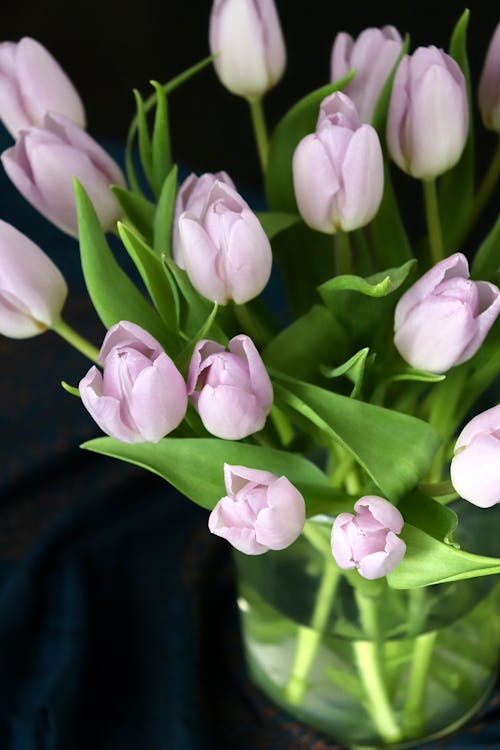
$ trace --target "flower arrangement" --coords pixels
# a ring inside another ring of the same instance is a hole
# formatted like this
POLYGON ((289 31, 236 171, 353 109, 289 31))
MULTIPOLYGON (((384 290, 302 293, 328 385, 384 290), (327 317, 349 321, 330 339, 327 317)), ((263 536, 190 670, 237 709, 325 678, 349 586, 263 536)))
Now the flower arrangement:
MULTIPOLYGON (((313 608, 311 629, 324 636, 340 579, 347 583, 357 605, 361 630, 355 637, 360 690, 367 690, 363 706, 374 723, 379 743, 392 744, 426 734, 425 688, 435 641, 407 641, 425 630, 431 608, 421 592, 500 573, 500 559, 487 547, 463 548, 460 541, 461 507, 471 504, 487 517, 500 502, 500 411, 494 390, 500 370, 500 221, 490 227, 475 248, 467 242, 500 174, 499 150, 483 180, 475 174, 472 113, 477 101, 484 127, 500 134, 500 24, 492 36, 478 84, 470 79, 466 51, 467 10, 453 29, 448 53, 434 46, 413 49, 394 26, 367 29, 355 39, 343 31, 333 41, 330 83, 309 93, 285 112, 269 138, 263 110, 264 95, 280 81, 286 65, 285 41, 273 1, 215 0, 210 17, 210 56, 165 84, 153 82, 154 93, 146 99, 136 92, 137 113, 131 123, 125 151, 125 173, 85 130, 84 104, 63 70, 41 43, 29 38, 0 44, 0 116, 15 142, 0 158, 7 174, 26 200, 64 232, 77 238, 88 294, 108 333, 98 347, 69 327, 62 316, 67 295, 65 279, 44 251, 6 221, 0 221, 0 333, 24 339, 52 329, 93 363, 78 385, 63 383, 67 392, 79 398, 104 434, 81 447, 153 471, 209 512, 208 528, 246 556, 282 555, 307 541, 320 553, 325 569, 313 608), (224 172, 192 174, 180 184, 169 136, 168 101, 170 94, 210 64, 228 91, 249 101, 267 208, 256 213, 238 190, 237 177, 224 172), (411 625, 398 658, 410 663, 412 692, 401 724, 393 708, 379 624, 390 591, 408 594, 411 625), (408 180, 420 180, 423 187, 422 236, 410 237, 392 184, 396 170, 408 180), (138 273, 133 278, 117 263, 108 234, 128 252, 138 273), (284 290, 285 314, 266 292, 275 279, 284 290)), ((299 633, 283 700, 299 712, 321 640, 299 633)))

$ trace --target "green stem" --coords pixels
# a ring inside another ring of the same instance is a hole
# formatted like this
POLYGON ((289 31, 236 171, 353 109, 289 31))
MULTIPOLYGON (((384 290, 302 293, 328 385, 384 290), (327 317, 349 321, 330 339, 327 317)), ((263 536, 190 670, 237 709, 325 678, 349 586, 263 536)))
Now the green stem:
POLYGON ((299 626, 298 630, 295 653, 290 676, 284 691, 286 699, 293 705, 301 705, 307 686, 307 679, 317 654, 321 642, 321 638, 327 624, 341 572, 334 562, 330 553, 325 558, 323 572, 317 594, 315 606, 312 616, 310 626, 299 626))
POLYGON ((407 737, 418 736, 425 725, 424 704, 426 689, 428 682, 428 674, 436 638, 436 631, 416 636, 414 644, 411 668, 408 683, 406 702, 403 711, 405 731, 407 737))
POLYGON ((467 223, 466 234, 470 231, 479 217, 490 197, 500 174, 500 136, 496 148, 488 168, 476 193, 470 215, 467 223))
POLYGON ((89 359, 97 363, 98 363, 99 350, 85 338, 78 333, 64 321, 60 318, 52 327, 52 330, 62 337, 67 342, 89 359))
POLYGON ((393 743, 401 739, 402 733, 394 714, 389 697, 384 675, 382 656, 382 644, 379 626, 378 598, 369 596, 356 589, 355 594, 362 625, 368 640, 356 641, 353 645, 359 676, 365 691, 367 708, 374 725, 384 742, 393 743))
POLYGON ((334 235, 335 239, 336 263, 337 275, 350 274, 352 270, 351 257, 350 237, 348 233, 340 230, 334 235))
POLYGON ((430 180, 423 180, 423 186, 426 218, 430 245, 431 257, 434 264, 438 262, 444 258, 444 252, 441 229, 435 179, 430 180))
POLYGON ((254 133, 262 171, 265 176, 268 160, 269 144, 266 125, 261 97, 253 99, 248 99, 254 133))
POLYGON ((268 340, 268 336, 260 323, 252 313, 246 304, 239 304, 233 303, 233 309, 238 322, 246 334, 251 338, 257 347, 261 346, 265 346, 268 340))

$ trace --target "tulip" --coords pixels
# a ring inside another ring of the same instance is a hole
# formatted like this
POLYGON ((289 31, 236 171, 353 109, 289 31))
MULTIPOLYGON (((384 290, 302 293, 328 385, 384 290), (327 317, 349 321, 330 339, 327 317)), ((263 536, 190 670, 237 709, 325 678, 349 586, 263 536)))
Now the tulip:
POLYGON ((354 103, 343 93, 335 92, 321 102, 316 132, 305 136, 296 147, 293 158, 293 175, 295 194, 299 210, 305 222, 314 229, 331 235, 339 230, 351 231, 367 224, 377 213, 383 195, 383 156, 378 136, 372 125, 360 124, 354 103))
POLYGON ((32 127, 22 131, 15 145, 3 152, 1 159, 6 172, 21 194, 43 215, 62 230, 71 235, 78 236, 78 226, 73 184, 74 176, 80 181, 87 192, 95 208, 102 227, 106 231, 112 228, 121 214, 120 206, 110 189, 111 184, 125 185, 125 179, 119 167, 107 153, 84 131, 63 115, 50 114, 45 117, 44 128, 32 127))
POLYGON ((478 102, 483 122, 486 128, 493 130, 500 134, 500 22, 499 22, 491 39, 488 48, 482 71, 480 76, 478 90, 478 102))
POLYGON ((214 174, 210 173, 205 173, 200 176, 191 173, 184 181, 178 190, 175 203, 173 227, 172 246, 172 255, 174 260, 181 268, 185 268, 180 240, 178 225, 178 220, 180 216, 184 211, 188 211, 198 218, 201 216, 206 200, 211 188, 217 180, 229 186, 234 190, 237 190, 230 176, 225 171, 220 171, 214 174))
POLYGON ((367 123, 371 121, 376 104, 382 89, 402 49, 402 40, 398 31, 394 26, 386 25, 380 29, 376 28, 367 28, 354 40, 350 34, 343 32, 338 33, 334 41, 331 54, 331 81, 340 81, 352 68, 356 71, 353 79, 343 87, 343 92, 349 96, 356 105, 360 120, 367 123))
POLYGON ((405 55, 401 61, 396 72, 392 89, 387 120, 387 142, 390 156, 402 170, 413 177, 430 180, 453 167, 459 160, 465 145, 468 129, 468 106, 465 77, 453 58, 434 46, 420 47, 411 55, 405 55))
POLYGON ((78 385, 83 404, 101 429, 107 434, 123 442, 131 443, 147 441, 156 442, 177 427, 185 416, 187 405, 186 385, 181 374, 157 341, 146 331, 132 322, 121 321, 110 328, 105 337, 99 355, 99 361, 103 363, 103 374, 94 365, 78 385))
POLYGON ((375 579, 387 575, 401 562, 406 550, 406 544, 398 536, 404 525, 403 517, 397 508, 384 498, 376 496, 363 496, 354 505, 355 514, 341 512, 336 518, 333 525, 331 539, 332 553, 338 565, 344 569, 357 568, 361 576, 368 579, 375 579))
POLYGON ((50 111, 61 113, 83 128, 85 124, 85 113, 80 96, 67 76, 53 56, 37 41, 29 37, 24 37, 18 42, 0 42, 0 118, 13 137, 17 138, 20 130, 35 126, 43 126, 45 115, 50 111))
POLYGON ((477 352, 500 311, 500 290, 494 284, 484 281, 472 281, 469 277, 468 261, 462 253, 455 253, 436 264, 402 295, 395 309, 395 344, 402 357, 413 367, 435 373, 444 373, 452 367, 468 360, 477 352))
POLYGON ((272 550, 281 550, 292 544, 300 534, 305 522, 305 503, 302 495, 285 476, 279 477, 267 471, 253 469, 242 466, 224 464, 224 473, 227 495, 219 500, 210 515, 208 524, 210 532, 228 540, 237 549, 245 554, 256 555, 272 550))
POLYGON ((261 358, 254 344, 248 336, 242 334, 230 339, 228 352, 224 347, 214 341, 202 340, 196 344, 190 363, 187 383, 188 393, 206 428, 211 434, 227 439, 241 439, 262 429, 273 401, 273 391, 271 382, 261 358))
POLYGON ((62 274, 46 254, 28 238, 6 222, 0 220, 0 333, 11 338, 21 339, 38 335, 58 322, 67 294, 67 286, 62 274))
POLYGON ((500 404, 475 416, 463 429, 457 439, 454 450, 454 456, 451 462, 450 470, 453 487, 462 498, 482 508, 490 507, 500 502, 500 404))
POLYGON ((266 285, 270 277, 272 265, 272 253, 269 241, 259 221, 248 205, 235 190, 217 179, 210 189, 200 215, 190 210, 183 212, 178 219, 181 253, 189 279, 193 285, 203 296, 220 304, 226 304, 230 299, 239 304, 244 303, 258 295, 266 285))
POLYGON ((278 14, 273 0, 214 0, 210 17, 209 43, 211 53, 216 56, 214 62, 215 70, 222 84, 231 92, 249 99, 257 99, 274 86, 283 75, 286 63, 286 51, 278 14))

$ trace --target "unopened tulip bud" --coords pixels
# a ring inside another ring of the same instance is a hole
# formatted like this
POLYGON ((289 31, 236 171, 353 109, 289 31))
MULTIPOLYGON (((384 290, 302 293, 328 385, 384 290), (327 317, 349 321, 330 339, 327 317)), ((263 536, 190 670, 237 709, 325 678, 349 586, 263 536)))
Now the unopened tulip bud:
POLYGON ((73 183, 74 176, 81 182, 94 206, 102 227, 106 231, 112 228, 123 212, 109 187, 114 184, 125 186, 125 180, 120 168, 104 149, 83 130, 63 115, 50 114, 45 117, 44 128, 32 127, 22 131, 15 145, 3 152, 1 159, 6 172, 20 193, 46 218, 68 234, 78 237, 78 225, 73 183))
POLYGON ((230 299, 241 305, 257 296, 265 287, 270 277, 272 266, 272 253, 269 241, 260 222, 242 197, 230 186, 218 180, 212 185, 200 214, 188 210, 181 214, 178 220, 181 254, 190 281, 200 294, 220 304, 226 304, 230 299))
POLYGON ((472 419, 463 429, 457 438, 450 470, 453 487, 462 498, 482 508, 490 507, 500 502, 500 404, 481 413, 472 419))
POLYGON ((79 95, 68 77, 53 56, 37 40, 25 36, 18 42, 0 42, 0 118, 13 137, 17 138, 20 130, 33 126, 43 127, 45 115, 49 112, 58 112, 68 117, 81 127, 85 127, 85 112, 79 95))
POLYGON ((157 442, 179 425, 185 415, 187 407, 187 394, 184 379, 173 362, 160 345, 148 332, 132 322, 122 321, 108 330, 99 354, 99 360, 103 366, 103 373, 94 365, 79 383, 79 391, 84 405, 103 432, 121 441, 131 443, 148 441, 157 442))
POLYGON ((469 277, 468 261, 462 253, 455 253, 436 264, 403 294, 396 306, 395 313, 395 344, 402 357, 413 367, 435 373, 444 373, 452 367, 470 359, 479 349, 500 311, 500 290, 494 284, 484 281, 472 281, 469 277))
POLYGON ((334 41, 331 54, 331 81, 337 81, 343 78, 350 70, 355 69, 355 76, 343 88, 343 92, 349 96, 356 105, 360 120, 367 123, 371 122, 374 110, 381 91, 402 49, 402 40, 398 30, 393 26, 387 25, 381 28, 367 28, 354 40, 351 35, 345 32, 338 33, 334 41))
POLYGON ((346 95, 336 91, 321 103, 316 132, 302 139, 295 150, 293 158, 293 177, 295 194, 299 210, 304 220, 311 228, 331 235, 339 230, 350 231, 368 224, 377 212, 383 195, 383 157, 380 143, 376 130, 369 124, 360 124, 355 105, 346 95))
POLYGON ((225 439, 241 439, 262 429, 273 402, 273 391, 271 381, 257 349, 249 337, 243 334, 233 337, 229 343, 229 351, 225 351, 224 347, 214 341, 200 340, 195 347, 190 364, 187 384, 188 393, 206 428, 212 434, 225 439))
POLYGON ((211 189, 217 180, 229 186, 235 191, 236 187, 228 174, 223 171, 215 173, 205 173, 200 176, 198 176, 193 173, 186 178, 178 190, 175 203, 172 242, 172 255, 173 259, 181 268, 185 268, 182 252, 178 226, 178 220, 181 214, 186 211, 199 218, 201 215, 206 201, 211 189))
POLYGON ((486 128, 493 130, 500 134, 500 23, 499 21, 489 44, 482 71, 480 77, 478 89, 478 102, 483 122, 486 128))
POLYGON ((221 82, 231 92, 249 99, 259 98, 277 83, 282 76, 286 65, 286 49, 274 0, 214 0, 210 18, 209 42, 211 53, 216 56, 214 60, 214 67, 221 82))
POLYGON ((368 579, 379 579, 391 572, 402 560, 406 551, 406 543, 398 537, 404 525, 403 517, 397 508, 384 498, 376 496, 363 496, 354 505, 355 514, 341 512, 334 521, 331 538, 332 553, 338 565, 344 569, 357 568, 361 576, 368 579))
POLYGON ((399 167, 409 175, 426 180, 433 179, 453 167, 460 159, 466 142, 468 127, 468 104, 465 78, 460 68, 453 58, 437 47, 420 47, 411 55, 405 55, 398 66, 393 83, 387 121, 387 142, 390 155, 399 167))
POLYGON ((305 503, 302 495, 285 476, 278 477, 270 472, 225 464, 224 473, 227 495, 220 499, 209 516, 209 528, 211 532, 229 541, 233 547, 246 554, 257 555, 272 550, 281 550, 291 545, 299 537, 305 522, 305 503))
POLYGON ((38 335, 58 322, 67 294, 67 286, 62 274, 46 254, 28 238, 6 222, 0 220, 0 333, 11 338, 20 339, 38 335))

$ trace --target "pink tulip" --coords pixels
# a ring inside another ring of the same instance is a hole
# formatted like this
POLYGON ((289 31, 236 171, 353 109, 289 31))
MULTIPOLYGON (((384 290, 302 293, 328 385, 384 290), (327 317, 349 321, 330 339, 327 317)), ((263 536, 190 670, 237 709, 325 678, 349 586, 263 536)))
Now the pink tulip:
POLYGON ((462 253, 455 253, 436 264, 403 294, 395 308, 395 345, 403 358, 414 367, 435 373, 444 373, 452 367, 470 359, 479 349, 500 311, 500 290, 494 284, 484 281, 472 281, 469 277, 468 261, 462 253))
POLYGON ((460 158, 465 145, 468 129, 468 105, 465 78, 460 68, 453 58, 434 46, 420 47, 411 55, 405 55, 401 61, 396 72, 392 89, 387 122, 387 142, 390 156, 402 170, 413 177, 424 179, 433 179, 454 166, 460 158))
POLYGON ((119 167, 107 153, 84 131, 63 115, 50 114, 45 117, 44 128, 31 127, 21 132, 15 145, 3 152, 1 159, 6 172, 21 194, 43 215, 61 229, 71 235, 78 236, 78 226, 73 184, 74 176, 80 181, 87 192, 95 208, 104 231, 111 229, 122 213, 119 204, 110 189, 111 184, 125 185, 125 179, 119 167))
POLYGON ((401 562, 406 550, 406 544, 398 536, 404 525, 403 517, 397 508, 384 498, 376 496, 363 496, 354 505, 355 514, 341 512, 334 521, 331 539, 332 553, 338 565, 344 569, 357 568, 361 576, 368 579, 375 579, 387 575, 401 562))
POLYGON ((205 173, 199 176, 192 173, 184 180, 177 193, 174 212, 172 247, 172 253, 173 259, 181 268, 185 268, 182 252, 178 226, 178 220, 181 214, 186 211, 199 218, 203 212, 204 206, 211 189, 216 181, 220 181, 235 190, 237 190, 230 176, 225 171, 220 171, 216 173, 205 173))
POLYGON ((478 93, 478 102, 483 122, 486 128, 500 133, 500 22, 499 22, 491 39, 488 47, 486 56, 479 80, 478 93))
POLYGON ((85 112, 79 95, 68 77, 51 54, 37 40, 25 36, 18 42, 0 42, 0 118, 13 137, 17 138, 20 130, 35 126, 43 127, 45 115, 49 112, 61 113, 83 128, 85 124, 85 112))
POLYGON ((282 76, 286 65, 286 49, 274 0, 214 0, 210 17, 209 41, 211 54, 216 55, 214 62, 215 71, 223 85, 233 93, 251 99, 258 98, 275 85, 282 76))
POLYGON ((463 429, 459 435, 456 442, 450 468, 452 484, 457 493, 464 499, 479 507, 486 508, 500 502, 500 404, 475 416, 463 429))
POLYGON ((245 554, 256 555, 272 550, 281 550, 292 544, 300 534, 305 522, 305 505, 303 497, 285 476, 278 477, 270 472, 225 464, 224 473, 227 495, 219 500, 209 517, 209 528, 212 533, 226 539, 237 549, 245 554))
POLYGON ((381 91, 402 49, 402 40, 398 30, 393 26, 387 25, 381 28, 367 28, 354 40, 350 34, 343 32, 338 33, 334 41, 331 54, 331 81, 339 81, 353 68, 356 72, 353 79, 343 88, 343 92, 350 97, 356 106, 360 120, 367 123, 371 122, 374 110, 381 91))
POLYGON ((6 222, 0 220, 0 333, 6 336, 18 339, 31 337, 40 334, 58 322, 67 296, 67 285, 61 273, 46 254, 28 238, 6 222))
POLYGON ((265 287, 270 277, 272 265, 272 253, 270 243, 259 221, 243 198, 230 186, 216 179, 208 193, 201 214, 188 210, 182 213, 178 220, 181 253, 188 276, 195 289, 206 298, 225 305, 230 299, 241 305, 257 296, 265 287))
POLYGON ((126 321, 122 321, 109 329, 105 337, 98 359, 103 363, 103 374, 94 365, 80 382, 79 387, 82 402, 102 430, 107 434, 121 441, 131 443, 147 441, 156 442, 177 427, 184 417, 187 407, 186 385, 179 371, 157 341, 146 331, 136 324, 126 321))
POLYGON ((234 440, 243 438, 262 429, 273 401, 273 391, 271 382, 261 358, 254 344, 248 336, 241 334, 231 339, 228 352, 218 343, 208 340, 201 340, 196 344, 190 364, 187 384, 188 393, 206 428, 212 434, 222 438, 234 440))
POLYGON ((367 224, 377 213, 383 195, 383 156, 378 136, 372 125, 360 124, 354 103, 343 93, 335 92, 321 102, 316 132, 308 135, 300 141, 293 155, 293 175, 295 194, 299 210, 305 222, 314 229, 331 235, 339 230, 351 231, 367 224))

